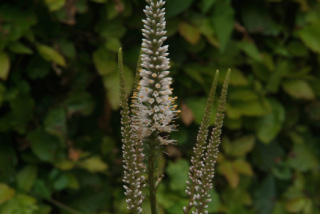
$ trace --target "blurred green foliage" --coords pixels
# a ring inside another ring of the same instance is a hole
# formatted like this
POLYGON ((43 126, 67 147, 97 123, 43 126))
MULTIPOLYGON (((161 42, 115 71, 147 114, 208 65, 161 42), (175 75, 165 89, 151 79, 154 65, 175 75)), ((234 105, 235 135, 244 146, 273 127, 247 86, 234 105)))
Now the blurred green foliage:
MULTIPOLYGON (((289 213, 320 214, 320 204, 320 65, 320 1, 310 0, 246 0, 242 1, 208 0, 167 0, 167 22, 175 92, 179 99, 182 111, 179 132, 172 134, 179 142, 177 147, 168 147, 159 164, 159 171, 166 175, 158 191, 160 213, 178 214, 187 202, 184 192, 186 175, 198 126, 202 116, 207 94, 216 69, 220 69, 224 73, 230 67, 232 71, 223 138, 214 181, 215 187, 210 213, 243 214, 284 214, 289 213)), ((142 12, 145 2, 140 0, 1 0, 0 5, 0 214, 41 214, 57 213, 109 214, 126 213, 122 184, 121 147, 119 132, 119 90, 116 57, 117 48, 123 47, 127 79, 131 88, 141 42, 142 12)))

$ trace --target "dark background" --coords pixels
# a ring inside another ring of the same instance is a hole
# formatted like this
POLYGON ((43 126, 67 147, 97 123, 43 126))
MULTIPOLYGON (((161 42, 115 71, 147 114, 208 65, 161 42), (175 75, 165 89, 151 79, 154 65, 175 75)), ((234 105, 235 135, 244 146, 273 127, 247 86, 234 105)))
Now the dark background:
MULTIPOLYGON (((320 2, 303 0, 248 0, 244 1, 204 0, 167 0, 168 45, 172 64, 173 87, 182 113, 179 121, 179 132, 173 133, 171 137, 178 140, 177 146, 168 146, 159 163, 159 171, 166 175, 158 191, 159 214, 182 214, 182 207, 188 202, 184 192, 190 158, 209 89, 216 69, 220 69, 221 83, 228 68, 232 68, 225 123, 214 182, 213 200, 209 209, 210 213, 243 214, 284 214, 288 213, 319 214, 320 199, 320 99, 320 2)), ((115 214, 126 213, 126 209, 121 180, 122 173, 121 156, 118 73, 116 59, 118 47, 123 47, 128 86, 132 84, 140 47, 144 0, 1 0, 0 5, 0 214, 45 214, 52 213, 115 214)))

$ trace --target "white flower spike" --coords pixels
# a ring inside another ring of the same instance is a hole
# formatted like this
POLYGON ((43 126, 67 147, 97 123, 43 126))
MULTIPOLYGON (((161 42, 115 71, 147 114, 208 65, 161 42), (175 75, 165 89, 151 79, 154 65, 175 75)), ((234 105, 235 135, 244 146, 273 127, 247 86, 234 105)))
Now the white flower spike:
MULTIPOLYGON (((170 87, 172 83, 172 78, 168 77, 170 68, 168 54, 168 46, 163 44, 167 37, 165 36, 166 32, 165 29, 166 23, 164 15, 165 15, 165 9, 161 7, 166 3, 162 0, 147 0, 148 5, 146 7, 144 11, 147 18, 141 21, 144 23, 144 29, 142 30, 144 38, 142 44, 141 67, 140 73, 141 79, 138 88, 138 93, 134 95, 133 105, 137 111, 133 119, 136 130, 140 130, 143 138, 150 136, 153 132, 162 133, 162 132, 169 133, 175 130, 175 126, 172 122, 179 110, 175 110, 174 100, 177 98, 171 98, 172 90, 170 87)), ((162 141, 166 141, 164 138, 162 141)))

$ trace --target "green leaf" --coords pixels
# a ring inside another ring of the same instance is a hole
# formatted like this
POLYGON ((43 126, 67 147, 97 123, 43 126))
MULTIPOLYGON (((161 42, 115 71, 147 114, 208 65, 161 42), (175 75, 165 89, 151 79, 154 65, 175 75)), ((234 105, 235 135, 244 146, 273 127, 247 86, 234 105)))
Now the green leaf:
POLYGON ((40 180, 36 179, 34 183, 34 186, 33 191, 38 195, 44 198, 49 199, 51 195, 51 193, 49 189, 46 185, 44 181, 42 180, 40 180))
POLYGON ((65 4, 66 0, 45 0, 45 2, 50 11, 56 11, 62 8, 65 4))
POLYGON ((274 100, 271 100, 272 111, 268 114, 258 120, 256 128, 257 135, 258 139, 267 144, 271 142, 278 134, 281 131, 283 122, 284 122, 285 116, 285 110, 283 106, 277 101, 273 99, 274 100))
POLYGON ((248 213, 246 209, 245 210, 244 206, 238 203, 237 203, 235 204, 234 204, 229 208, 227 213, 225 214, 246 214, 248 213))
POLYGON ((117 38, 110 38, 106 41, 105 46, 105 48, 114 52, 117 52, 121 46, 121 41, 117 38))
POLYGON ((290 54, 296 57, 307 57, 308 55, 308 51, 305 45, 301 42, 297 40, 293 40, 295 41, 291 41, 288 45, 287 48, 290 54))
POLYGON ((251 4, 246 5, 241 11, 241 16, 244 24, 247 29, 250 33, 262 34, 267 35, 271 35, 275 36, 279 34, 281 29, 279 24, 271 18, 271 13, 268 13, 266 2, 251 2, 251 4))
MULTIPOLYGON (((198 124, 200 124, 202 120, 204 114, 205 108, 207 102, 207 98, 203 97, 191 97, 186 100, 186 104, 191 110, 194 116, 195 122, 198 124)), ((210 120, 210 124, 213 125, 217 109, 214 107, 212 110, 211 118, 210 120)))
POLYGON ((5 86, 4 85, 0 83, 0 108, 4 99, 4 93, 6 90, 5 86))
POLYGON ((192 4, 193 0, 173 0, 175 1, 170 0, 172 1, 167 1, 166 6, 166 17, 169 18, 175 16, 179 14, 188 8, 192 4))
POLYGON ((65 54, 63 55, 72 59, 74 59, 76 55, 76 49, 74 43, 73 43, 70 41, 63 39, 58 42, 58 43, 62 53, 65 54))
POLYGON ((198 28, 186 22, 180 22, 178 28, 181 35, 183 37, 187 40, 190 44, 195 45, 198 43, 201 37, 200 32, 198 28))
POLYGON ((255 200, 254 201, 255 206, 259 214, 268 214, 272 213, 275 201, 274 199, 276 196, 276 185, 274 177, 273 177, 269 175, 269 176, 264 179, 259 185, 259 186, 255 188, 254 195, 255 200))
POLYGON ((232 71, 232 75, 230 77, 230 85, 237 86, 244 86, 248 85, 248 82, 246 77, 242 72, 242 71, 233 68, 232 71))
POLYGON ((10 43, 9 46, 10 51, 15 52, 13 53, 24 54, 31 54, 33 53, 32 49, 31 49, 23 44, 19 42, 13 42, 15 43, 10 43))
POLYGON ((262 60, 262 58, 261 54, 258 49, 254 43, 247 40, 244 40, 238 43, 240 49, 250 57, 255 60, 259 62, 263 61, 262 60))
POLYGON ((232 142, 232 145, 230 153, 227 155, 230 155, 236 157, 241 157, 245 156, 248 152, 252 151, 253 148, 255 143, 255 137, 252 135, 247 135, 249 136, 245 136, 238 138, 232 142))
POLYGON ((37 172, 37 167, 32 165, 28 165, 20 171, 17 175, 17 182, 18 188, 22 190, 27 192, 30 191, 30 190, 33 185, 35 178, 36 180, 37 172))
MULTIPOLYGON (((28 91, 23 91, 16 97, 10 102, 11 112, 11 118, 10 122, 11 124, 15 129, 17 131, 20 133, 25 133, 27 123, 31 120, 33 116, 34 104, 35 104, 33 98, 28 95, 20 94, 28 91)), ((23 85, 22 81, 20 83, 22 87, 27 86, 25 87, 27 88, 21 88, 21 90, 28 90, 29 85, 23 85)))
POLYGON ((115 59, 115 55, 103 48, 100 48, 94 52, 93 55, 93 60, 96 68, 99 74, 103 76, 106 75, 113 73, 114 73, 115 70, 116 72, 117 66, 115 59))
POLYGON ((251 166, 250 163, 242 159, 238 159, 232 162, 233 167, 238 173, 246 175, 251 176, 253 175, 253 171, 251 166))
POLYGON ((57 138, 51 135, 50 135, 43 130, 41 129, 37 129, 28 133, 27 138, 31 145, 31 149, 36 156, 41 160, 45 162, 54 162, 57 150, 59 146, 59 142, 57 138))
POLYGON ((315 22, 315 23, 308 25, 304 27, 298 31, 298 35, 305 45, 311 50, 315 52, 320 53, 320 27, 319 29, 320 22, 315 22))
POLYGON ((238 173, 234 167, 233 168, 232 162, 228 161, 223 161, 219 166, 219 171, 221 171, 221 172, 227 180, 229 184, 232 188, 236 188, 238 186, 240 178, 238 173))
POLYGON ((311 149, 306 146, 307 145, 301 144, 295 144, 294 147, 294 155, 290 156, 289 161, 289 165, 294 168, 300 171, 304 172, 310 170, 317 169, 319 162, 311 149))
POLYGON ((59 176, 54 179, 53 188, 58 191, 60 191, 66 188, 68 184, 69 181, 67 175, 65 174, 60 174, 59 176))
POLYGON ((94 103, 92 98, 90 94, 85 92, 83 93, 75 94, 70 97, 67 101, 67 113, 69 116, 75 114, 75 113, 79 113, 85 116, 87 116, 91 114, 94 109, 94 103))
POLYGON ((48 45, 37 44, 37 46, 36 46, 39 53, 44 59, 50 62, 56 63, 57 64, 63 67, 67 66, 66 65, 66 62, 63 56, 56 50, 51 47, 47 46, 48 45))
POLYGON ((15 190, 11 188, 6 184, 2 183, 0 183, 0 205, 9 200, 14 196, 15 192, 15 190))
POLYGON ((49 74, 50 70, 51 67, 49 62, 46 61, 39 56, 32 57, 28 64, 26 69, 28 77, 33 80, 36 79, 43 78, 47 75, 49 74))
POLYGON ((313 100, 315 97, 314 93, 312 89, 308 83, 304 80, 287 80, 283 82, 282 86, 287 93, 288 94, 294 98, 298 99, 313 100))
POLYGON ((0 79, 5 80, 7 80, 9 74, 10 68, 10 60, 8 56, 5 52, 1 51, 0 52, 0 79))
POLYGON ((184 192, 186 186, 186 182, 184 182, 188 180, 189 163, 186 160, 182 159, 179 160, 175 162, 170 162, 166 170, 170 178, 170 188, 174 191, 184 192))
POLYGON ((211 21, 212 19, 213 26, 217 35, 219 42, 221 51, 224 51, 225 48, 230 39, 234 26, 234 11, 229 1, 221 0, 217 0, 214 10, 214 12, 211 21))
POLYGON ((258 100, 242 101, 233 102, 231 107, 227 105, 227 114, 233 115, 237 113, 240 115, 249 116, 263 116, 267 114, 271 111, 271 106, 269 102, 265 99, 262 99, 258 100))
POLYGON ((108 1, 106 0, 90 0, 97 3, 106 3, 108 1))
POLYGON ((67 130, 66 119, 66 111, 64 107, 59 107, 49 110, 44 120, 44 124, 45 130, 49 133, 58 137, 61 141, 62 142, 64 142, 66 135, 67 130))
POLYGON ((108 165, 102 161, 100 157, 98 156, 94 156, 89 158, 88 158, 80 162, 79 165, 80 167, 84 168, 93 173, 98 172, 106 172, 108 165))
POLYGON ((236 89, 238 90, 230 91, 228 96, 231 102, 232 101, 247 101, 258 100, 259 96, 251 90, 247 89, 236 89))
POLYGON ((201 0, 200 6, 203 13, 207 13, 212 6, 214 5, 217 0, 201 0))
POLYGON ((271 75, 271 77, 269 73, 266 87, 266 91, 276 93, 278 92, 279 88, 280 85, 284 76, 288 74, 294 69, 292 66, 292 65, 289 60, 279 60, 274 71, 271 75))
POLYGON ((1 132, 0 137, 0 171, 1 169, 0 177, 0 181, 10 183, 8 182, 12 182, 15 178, 16 173, 17 157, 16 153, 12 144, 8 139, 2 137, 3 135, 1 132))
MULTIPOLYGON (((112 109, 116 110, 119 108, 120 100, 120 93, 119 76, 118 72, 114 71, 116 72, 112 72, 112 74, 108 75, 103 78, 104 87, 106 88, 107 92, 107 97, 111 105, 112 109)), ((134 78, 132 73, 127 66, 124 66, 124 72, 126 83, 126 91, 130 93, 132 89, 134 78)))
POLYGON ((4 214, 34 214, 36 210, 37 212, 38 207, 36 203, 36 199, 30 196, 23 194, 16 194, 14 197, 2 206, 0 212, 4 214))

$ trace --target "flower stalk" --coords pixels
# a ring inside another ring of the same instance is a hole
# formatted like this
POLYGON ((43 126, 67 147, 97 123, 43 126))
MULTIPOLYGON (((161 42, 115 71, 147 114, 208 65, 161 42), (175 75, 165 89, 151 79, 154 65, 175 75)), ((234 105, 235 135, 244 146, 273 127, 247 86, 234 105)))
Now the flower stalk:
MULTIPOLYGON (((129 108, 125 84, 122 55, 122 50, 119 51, 120 96, 122 110, 121 111, 121 130, 123 146, 123 159, 124 175, 123 179, 127 205, 127 209, 134 214, 139 214, 143 213, 142 204, 145 198, 143 192, 143 188, 148 184, 148 196, 151 210, 151 214, 157 214, 157 206, 156 195, 157 187, 162 177, 157 174, 157 162, 162 146, 176 142, 168 138, 168 134, 176 130, 176 126, 173 122, 180 110, 176 110, 177 106, 174 103, 177 98, 172 96, 172 79, 170 76, 170 61, 168 57, 168 45, 163 45, 166 39, 166 24, 165 17, 164 0, 146 0, 147 4, 144 10, 147 19, 142 20, 143 24, 142 34, 144 38, 142 40, 142 46, 139 58, 131 103, 129 108), (145 182, 144 173, 148 175, 147 183, 145 182)), ((183 210, 184 214, 195 213, 199 214, 207 213, 207 205, 210 200, 209 190, 212 188, 212 181, 214 174, 213 168, 217 157, 222 125, 223 124, 225 105, 230 72, 228 71, 223 87, 216 118, 215 125, 208 143, 208 132, 213 104, 219 76, 219 72, 217 71, 210 91, 203 119, 200 126, 196 143, 194 150, 194 154, 191 159, 191 164, 186 192, 189 197, 189 203, 183 210)))

